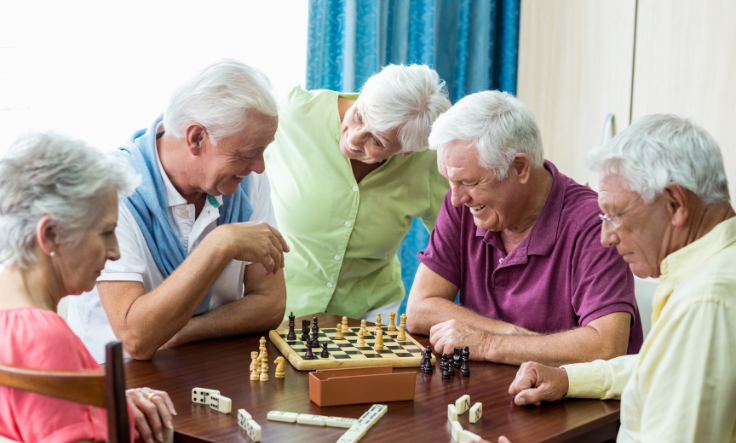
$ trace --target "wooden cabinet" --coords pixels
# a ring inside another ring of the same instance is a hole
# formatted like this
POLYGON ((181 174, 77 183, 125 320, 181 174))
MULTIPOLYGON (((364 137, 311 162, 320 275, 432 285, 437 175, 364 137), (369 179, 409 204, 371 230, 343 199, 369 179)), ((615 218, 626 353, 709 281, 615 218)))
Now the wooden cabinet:
POLYGON ((591 179, 582 161, 589 147, 599 144, 606 114, 615 114, 614 132, 619 132, 630 124, 631 119, 654 113, 672 113, 692 119, 715 137, 722 150, 732 196, 736 196, 736 1, 728 0, 522 0, 519 58, 518 95, 532 110, 540 127, 546 155, 562 172, 583 183, 591 179))

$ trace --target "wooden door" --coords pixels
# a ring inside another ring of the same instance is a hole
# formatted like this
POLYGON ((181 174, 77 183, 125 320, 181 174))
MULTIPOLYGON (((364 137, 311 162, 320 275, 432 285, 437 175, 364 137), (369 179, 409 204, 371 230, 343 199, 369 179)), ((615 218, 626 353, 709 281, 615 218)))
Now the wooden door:
POLYGON ((633 95, 633 119, 653 113, 671 113, 692 119, 715 137, 723 153, 732 199, 736 196, 736 0, 639 0, 637 26, 633 95))
POLYGON ((614 130, 618 132, 628 126, 630 120, 632 71, 633 67, 636 0, 522 0, 521 9, 518 80, 518 97, 530 107, 540 128, 546 157, 554 163, 560 171, 581 183, 589 181, 591 176, 584 165, 584 156, 591 147, 599 144, 606 116, 610 113, 615 115, 614 130))

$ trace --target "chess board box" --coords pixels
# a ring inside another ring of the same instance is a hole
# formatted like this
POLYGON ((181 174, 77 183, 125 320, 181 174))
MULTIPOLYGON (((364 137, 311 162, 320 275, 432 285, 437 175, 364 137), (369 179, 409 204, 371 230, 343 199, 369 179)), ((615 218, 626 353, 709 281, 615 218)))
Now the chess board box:
MULTIPOLYGON (((397 337, 399 332, 383 330, 384 349, 378 352, 374 348, 375 342, 374 327, 368 326, 368 333, 364 336, 365 346, 357 347, 359 327, 350 327, 349 332, 343 333, 343 340, 335 340, 336 328, 325 328, 320 330, 319 336, 320 344, 319 348, 313 348, 314 360, 305 360, 304 356, 307 349, 306 343, 301 341, 301 331, 297 331, 297 340, 291 341, 287 339, 288 329, 271 330, 268 337, 286 359, 298 370, 303 371, 326 369, 351 368, 373 366, 410 367, 420 367, 423 346, 406 332, 406 341, 399 341, 397 337), (322 346, 327 341, 330 356, 326 358, 321 358, 322 346)), ((432 365, 437 360, 432 355, 432 365)))
POLYGON ((341 369, 318 370, 309 374, 309 384, 310 400, 321 407, 353 404, 372 403, 383 403, 397 401, 409 401, 414 399, 416 380, 416 372, 393 372, 393 368, 389 366, 368 367, 341 369))

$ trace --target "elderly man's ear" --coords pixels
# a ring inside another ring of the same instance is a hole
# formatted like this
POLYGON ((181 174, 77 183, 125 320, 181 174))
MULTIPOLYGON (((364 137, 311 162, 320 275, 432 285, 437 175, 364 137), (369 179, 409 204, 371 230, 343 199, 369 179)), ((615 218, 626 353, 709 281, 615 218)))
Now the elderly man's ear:
POLYGON ((197 156, 201 154, 204 147, 205 141, 207 138, 207 134, 206 129, 202 126, 198 124, 190 124, 185 131, 185 138, 188 149, 192 155, 197 156))
POLYGON ((670 215, 672 225, 678 227, 684 226, 687 222, 689 214, 690 206, 691 201, 689 199, 695 196, 681 185, 674 182, 669 182, 663 189, 663 198, 665 199, 667 210, 670 215))
POLYGON ((515 154, 509 169, 509 176, 516 176, 517 181, 521 184, 526 184, 530 179, 532 170, 531 163, 526 153, 522 153, 515 154))

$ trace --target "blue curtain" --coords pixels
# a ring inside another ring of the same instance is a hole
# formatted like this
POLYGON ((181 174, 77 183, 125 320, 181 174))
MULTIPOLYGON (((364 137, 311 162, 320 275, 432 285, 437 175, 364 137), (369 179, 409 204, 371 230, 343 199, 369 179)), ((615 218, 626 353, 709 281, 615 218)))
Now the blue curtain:
MULTIPOLYGON (((349 92, 357 91, 369 77, 388 64, 426 64, 432 66, 447 83, 450 99, 455 102, 468 94, 494 88, 516 94, 520 0, 309 0, 309 14, 306 85, 307 89, 327 89, 349 92)), ((402 278, 408 295, 418 264, 417 253, 426 247, 429 236, 420 220, 414 220, 413 226, 399 248, 399 256, 402 266, 402 278)), ((405 310, 405 298, 401 311, 405 310)))

